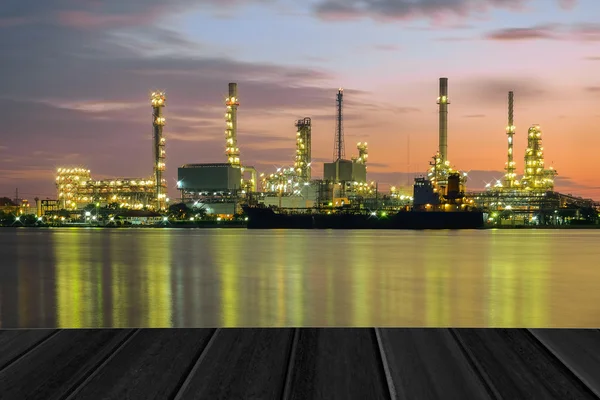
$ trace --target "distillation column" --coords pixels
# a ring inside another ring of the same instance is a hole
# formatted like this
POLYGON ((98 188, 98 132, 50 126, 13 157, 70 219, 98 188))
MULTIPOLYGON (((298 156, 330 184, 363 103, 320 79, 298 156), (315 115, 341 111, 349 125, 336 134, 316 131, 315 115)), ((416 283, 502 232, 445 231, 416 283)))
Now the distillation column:
POLYGON ((506 129, 506 133, 508 137, 508 146, 507 161, 505 169, 506 170, 504 186, 508 188, 514 188, 516 184, 516 164, 514 160, 513 154, 515 129, 514 122, 513 112, 514 100, 514 95, 511 90, 508 95, 508 124, 506 129))
POLYGON ((226 141, 226 152, 227 162, 232 165, 240 165, 240 154, 239 149, 237 146, 237 109, 239 105, 239 101, 237 95, 237 83, 229 83, 229 95, 226 99, 226 112, 225 116, 226 122, 226 129, 225 133, 226 141))
POLYGON ((343 116, 342 112, 343 108, 343 90, 341 87, 338 91, 336 98, 336 131, 334 147, 334 162, 341 159, 344 159, 345 155, 343 128, 343 116))
POLYGON ((554 184, 554 177, 558 174, 552 167, 545 169, 544 157, 542 143, 542 133, 539 125, 534 125, 529 128, 528 133, 528 146, 525 155, 525 173, 522 179, 522 186, 527 189, 532 190, 553 190, 554 184))
POLYGON ((442 166, 448 160, 447 155, 447 146, 448 124, 447 120, 448 116, 448 104, 450 104, 448 97, 448 78, 443 77, 439 79, 439 96, 436 103, 439 105, 439 147, 440 159, 442 166))
POLYGON ((295 169, 298 176, 305 182, 310 181, 311 177, 311 118, 305 118, 303 119, 297 120, 295 125, 297 129, 296 138, 296 150, 295 169))
POLYGON ((165 119, 162 114, 162 110, 166 103, 166 98, 164 92, 153 92, 151 96, 151 103, 153 111, 153 144, 154 166, 154 179, 156 204, 157 210, 162 210, 166 209, 166 197, 167 189, 166 181, 163 176, 165 171, 165 139, 163 136, 163 128, 165 124, 165 119))

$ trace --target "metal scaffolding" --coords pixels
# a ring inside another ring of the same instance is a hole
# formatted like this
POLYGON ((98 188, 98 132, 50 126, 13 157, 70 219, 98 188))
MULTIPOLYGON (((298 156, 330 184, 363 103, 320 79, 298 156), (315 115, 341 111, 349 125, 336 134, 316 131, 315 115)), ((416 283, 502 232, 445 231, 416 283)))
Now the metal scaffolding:
POLYGON ((311 177, 311 118, 305 118, 296 121, 295 125, 297 129, 296 136, 296 144, 295 171, 299 178, 306 182, 310 181, 311 177))

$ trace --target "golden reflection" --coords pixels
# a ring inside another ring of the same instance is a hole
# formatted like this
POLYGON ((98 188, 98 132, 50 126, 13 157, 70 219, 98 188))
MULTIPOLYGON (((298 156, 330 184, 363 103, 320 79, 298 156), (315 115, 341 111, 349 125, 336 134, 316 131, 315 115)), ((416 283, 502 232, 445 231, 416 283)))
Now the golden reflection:
POLYGON ((524 241, 521 235, 508 231, 495 231, 491 233, 489 242, 490 256, 488 260, 489 296, 489 303, 487 309, 488 320, 487 325, 493 327, 544 327, 548 322, 546 311, 550 304, 546 294, 547 290, 545 282, 549 274, 551 259, 548 255, 553 238, 551 232, 532 232, 528 241, 524 241))
POLYGON ((527 272, 522 275, 522 293, 524 300, 520 308, 522 317, 519 326, 536 327, 544 327, 550 322, 547 316, 550 305, 547 295, 547 280, 550 274, 550 264, 553 260, 549 256, 551 242, 555 239, 561 239, 551 237, 556 235, 555 232, 550 232, 536 238, 536 250, 537 256, 531 258, 530 262, 524 265, 527 272))
MULTIPOLYGON (((0 323, 19 320, 21 325, 34 325, 38 306, 56 314, 56 326, 65 328, 120 327, 221 326, 225 327, 276 326, 424 326, 500 327, 597 326, 600 294, 594 287, 598 273, 592 264, 597 255, 594 245, 600 235, 596 232, 513 231, 445 232, 286 231, 207 230, 191 235, 177 230, 128 230, 55 229, 49 232, 55 259, 52 274, 41 270, 49 265, 27 255, 29 266, 17 261, 18 275, 9 276, 10 297, 5 298, 0 323), (35 273, 51 279, 56 291, 48 290, 35 273)), ((23 256, 20 249, 14 256, 23 256)))
POLYGON ((240 326, 239 319, 240 314, 238 293, 242 287, 238 287, 239 283, 239 277, 242 270, 240 252, 240 247, 242 246, 240 234, 217 231, 215 234, 215 246, 217 250, 217 267, 219 271, 221 284, 221 299, 222 305, 221 310, 223 327, 235 327, 240 326))
POLYGON ((143 279, 141 276, 141 281, 145 283, 147 288, 143 293, 147 296, 147 316, 145 326, 154 328, 167 327, 172 327, 172 320, 171 316, 172 310, 171 276, 171 249, 172 247, 171 238, 175 235, 150 232, 144 232, 141 248, 144 253, 142 257, 144 268, 143 279))
POLYGON ((91 287, 90 266, 85 264, 91 255, 90 242, 90 233, 77 229, 70 229, 57 232, 53 235, 56 264, 56 301, 57 325, 61 328, 78 328, 93 327, 92 318, 97 311, 91 301, 91 287))
MULTIPOLYGON (((519 283, 516 266, 515 259, 513 251, 522 248, 523 244, 513 240, 509 237, 504 236, 500 238, 497 236, 505 233, 498 231, 492 231, 489 237, 489 257, 488 261, 489 275, 489 282, 487 324, 493 327, 498 327, 517 326, 516 304, 517 287, 519 283)), ((526 268, 525 263, 521 263, 522 268, 526 268)))
MULTIPOLYGON (((336 315, 334 306, 335 296, 335 286, 334 282, 335 276, 335 270, 336 266, 342 264, 338 261, 342 253, 343 255, 343 248, 340 248, 335 251, 330 250, 326 252, 327 256, 325 265, 326 279, 326 291, 324 295, 326 304, 325 326, 334 326, 336 323, 336 315)), ((332 231, 328 231, 327 234, 329 240, 336 241, 332 234, 332 231)), ((317 312, 320 312, 320 305, 316 303, 317 312)))
POLYGON ((449 245, 449 237, 445 237, 440 240, 438 234, 432 232, 427 238, 427 248, 435 251, 426 251, 425 257, 426 301, 426 325, 443 327, 450 326, 450 293, 449 289, 450 279, 448 260, 453 255, 446 253, 453 250, 449 245))
POLYGON ((286 270, 289 275, 289 269, 290 265, 286 262, 290 257, 283 257, 290 254, 287 248, 287 242, 294 240, 289 238, 289 236, 278 235, 276 241, 277 255, 275 267, 276 269, 276 295, 277 299, 276 304, 276 319, 275 326, 284 326, 286 318, 285 297, 286 294, 285 279, 286 270))
MULTIPOLYGON (((307 249, 307 236, 302 234, 295 234, 288 239, 288 246, 290 247, 286 252, 288 262, 286 264, 287 271, 286 284, 288 288, 288 298, 286 302, 286 311, 292 320, 287 320, 288 324, 300 326, 304 323, 303 312, 304 301, 303 296, 303 270, 304 260, 299 252, 293 250, 294 248, 301 249, 307 249)), ((286 320, 283 321, 285 325, 286 320)))
MULTIPOLYGON (((17 288, 17 297, 18 311, 17 315, 18 319, 18 324, 21 326, 30 326, 32 317, 31 313, 33 296, 35 295, 35 288, 31 287, 33 277, 31 276, 30 269, 31 267, 21 260, 26 260, 28 249, 24 246, 18 246, 17 251, 19 261, 17 270, 19 286, 17 288)), ((2 305, 0 302, 0 312, 2 305)))
POLYGON ((367 237, 355 232, 349 232, 348 241, 352 243, 349 254, 350 264, 346 266, 349 270, 352 279, 349 283, 353 289, 350 292, 352 296, 350 300, 354 307, 352 307, 353 313, 352 326, 368 326, 369 316, 371 312, 371 296, 378 292, 372 290, 371 285, 371 281, 372 275, 377 267, 370 264, 371 245, 367 237))
MULTIPOLYGON (((126 295, 127 289, 126 272, 128 267, 122 260, 121 252, 123 251, 121 247, 120 232, 111 232, 109 235, 109 241, 110 245, 109 249, 112 261, 110 264, 111 280, 110 284, 111 288, 112 302, 112 326, 116 328, 123 328, 128 327, 127 317, 125 313, 127 306, 127 300, 126 295)), ((131 264, 130 269, 137 267, 131 264)), ((132 251, 132 249, 127 250, 132 251)))
POLYGON ((416 298, 422 297, 422 288, 416 287, 415 283, 418 282, 415 270, 422 271, 422 261, 423 253, 419 251, 413 259, 409 258, 401 249, 395 248, 393 251, 394 256, 393 261, 385 270, 388 272, 386 281, 388 285, 394 285, 390 287, 391 295, 389 303, 389 311, 383 315, 388 318, 385 322, 387 326, 394 325, 388 323, 389 319, 393 319, 400 318, 408 320, 413 318, 416 305, 416 298))

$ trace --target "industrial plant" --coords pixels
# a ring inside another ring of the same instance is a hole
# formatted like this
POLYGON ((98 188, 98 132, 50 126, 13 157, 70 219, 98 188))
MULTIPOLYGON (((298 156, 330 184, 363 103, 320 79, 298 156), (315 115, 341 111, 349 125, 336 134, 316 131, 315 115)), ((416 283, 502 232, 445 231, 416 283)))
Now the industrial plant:
MULTIPOLYGON (((514 123, 514 92, 508 92, 508 117, 506 131, 508 143, 504 178, 478 192, 467 191, 468 174, 453 168, 448 157, 448 111, 450 103, 447 77, 439 78, 439 94, 437 99, 439 122, 438 148, 433 157, 426 174, 415 178, 413 193, 401 195, 393 186, 388 193, 379 192, 377 183, 368 180, 368 146, 366 142, 356 143, 357 156, 346 157, 344 135, 344 91, 340 87, 335 98, 335 126, 332 161, 323 164, 322 178, 316 180, 313 175, 312 148, 313 123, 310 117, 296 119, 289 135, 295 134, 295 156, 289 160, 289 165, 260 173, 244 157, 238 146, 238 110, 240 103, 237 83, 229 83, 224 103, 224 150, 222 163, 187 162, 177 169, 177 188, 180 198, 177 203, 210 214, 229 217, 241 213, 241 206, 261 204, 265 207, 273 207, 290 212, 312 209, 324 210, 330 213, 338 209, 441 211, 466 211, 476 209, 484 211, 489 224, 564 224, 584 218, 585 210, 597 208, 598 204, 590 200, 554 192, 554 181, 558 171, 545 165, 541 127, 534 123, 528 130, 528 144, 525 151, 522 177, 517 176, 518 165, 515 159, 514 137, 517 133, 514 123)), ((143 209, 163 212, 169 207, 168 190, 164 176, 166 164, 163 109, 167 105, 164 92, 153 92, 150 97, 152 110, 153 175, 141 178, 121 178, 94 180, 89 170, 81 166, 57 168, 56 184, 61 209, 76 210, 91 204, 107 205, 112 203, 128 209, 143 209)))
POLYGON ((162 134, 165 121, 162 110, 166 105, 166 97, 164 93, 156 91, 151 94, 153 137, 154 172, 151 176, 139 178, 127 178, 123 177, 99 180, 92 179, 91 170, 81 167, 61 167, 57 169, 56 181, 57 195, 61 208, 67 210, 77 210, 93 203, 105 205, 115 203, 124 208, 134 209, 151 208, 157 210, 164 210, 168 201, 167 196, 167 187, 164 175, 166 165, 165 154, 165 139, 162 134))

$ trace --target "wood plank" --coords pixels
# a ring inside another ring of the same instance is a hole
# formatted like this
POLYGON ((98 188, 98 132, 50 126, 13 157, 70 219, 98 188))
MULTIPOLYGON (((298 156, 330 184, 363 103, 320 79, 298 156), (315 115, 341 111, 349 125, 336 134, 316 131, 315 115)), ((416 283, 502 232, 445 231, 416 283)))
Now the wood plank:
POLYGON ((125 346, 107 363, 100 368, 70 399, 100 399, 104 400, 115 399, 167 399, 172 397, 174 393, 180 386, 213 333, 214 329, 143 329, 135 338, 125 346))
POLYGON ((579 378, 600 398, 600 331, 593 329, 531 329, 532 334, 539 340, 556 356, 572 370, 575 375, 579 378))
POLYGON ((327 329, 300 329, 297 350, 291 378, 290 399, 369 399, 390 399, 386 380, 376 341, 374 330, 357 328, 351 329, 331 328, 327 329))
POLYGON ((84 329, 80 330, 62 330, 48 340, 25 355, 0 373, 0 383, 2 398, 13 399, 42 399, 47 400, 62 399, 76 387, 107 357, 131 334, 132 330, 122 330, 110 329, 97 330, 84 329))
POLYGON ((190 380, 189 384, 181 394, 181 399, 281 399, 287 367, 290 347, 294 329, 271 329, 222 329, 200 363, 190 380))
POLYGON ((526 331, 522 329, 459 329, 455 331, 459 339, 466 347, 471 355, 502 398, 513 399, 531 399, 538 398, 563 400, 574 399, 596 399, 592 392, 579 380, 568 371, 563 365, 526 331))
POLYGON ((14 361, 42 342, 53 334, 57 333, 57 330, 49 329, 50 330, 43 329, 45 330, 0 330, 0 371, 7 367, 10 363, 14 361))
POLYGON ((423 399, 421 400, 448 398, 453 399, 462 399, 475 398, 483 400, 492 398, 481 380, 472 368, 463 352, 447 329, 380 329, 382 342, 397 395, 399 399, 423 399))

